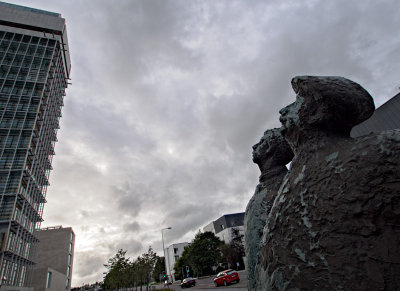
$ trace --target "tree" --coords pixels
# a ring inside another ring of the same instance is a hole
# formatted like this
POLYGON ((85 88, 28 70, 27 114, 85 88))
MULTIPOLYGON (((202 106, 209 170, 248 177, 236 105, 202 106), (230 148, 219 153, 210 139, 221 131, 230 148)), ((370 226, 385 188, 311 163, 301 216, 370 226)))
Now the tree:
POLYGON ((128 275, 127 270, 129 265, 129 258, 125 258, 126 251, 120 249, 115 256, 108 260, 108 264, 103 265, 109 270, 104 280, 104 284, 106 288, 112 288, 110 289, 116 288, 125 287, 127 283, 128 275))
POLYGON ((159 282, 160 282, 160 274, 162 274, 166 272, 165 267, 165 258, 163 257, 158 257, 157 255, 157 259, 154 267, 153 276, 153 280, 159 282))
POLYGON ((148 286, 152 277, 157 259, 159 258, 150 246, 147 252, 138 257, 136 261, 129 261, 129 258, 125 258, 126 251, 120 249, 115 256, 108 260, 108 264, 103 265, 108 269, 108 271, 104 279, 104 289, 116 289, 126 287, 140 286, 144 285, 148 286))
POLYGON ((190 246, 191 248, 189 259, 189 263, 193 269, 193 271, 199 275, 207 275, 212 274, 212 267, 218 265, 222 260, 222 250, 223 242, 211 232, 205 232, 203 233, 198 233, 190 246))
POLYGON ((229 268, 239 269, 243 269, 244 267, 244 263, 243 258, 245 254, 243 243, 243 239, 244 235, 240 233, 239 229, 235 228, 232 228, 232 239, 230 243, 225 245, 223 248, 223 256, 229 268), (239 266, 237 266, 237 263, 239 263, 239 266))
POLYGON ((187 265, 192 272, 198 276, 205 275, 213 274, 212 267, 218 265, 222 260, 222 252, 223 242, 211 232, 207 232, 201 233, 199 232, 195 237, 190 246, 186 247, 181 257, 174 266, 175 274, 181 274, 182 266, 184 269, 187 265))
POLYGON ((147 253, 143 254, 139 257, 138 258, 136 262, 139 268, 139 270, 142 276, 142 282, 146 284, 147 285, 149 284, 152 277, 152 276, 157 259, 157 255, 156 254, 153 250, 151 246, 150 246, 147 253))

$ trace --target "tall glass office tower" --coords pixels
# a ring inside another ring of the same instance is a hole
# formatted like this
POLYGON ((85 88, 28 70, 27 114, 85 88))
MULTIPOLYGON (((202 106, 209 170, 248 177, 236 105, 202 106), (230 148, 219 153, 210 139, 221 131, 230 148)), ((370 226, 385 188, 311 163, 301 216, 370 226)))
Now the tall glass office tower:
POLYGON ((0 2, 0 245, 0 290, 6 286, 29 286, 28 271, 33 264, 31 251, 38 240, 33 233, 34 229, 38 229, 42 220, 43 205, 46 201, 46 190, 49 184, 49 178, 59 122, 70 71, 70 62, 65 21, 60 14, 6 3, 0 2))

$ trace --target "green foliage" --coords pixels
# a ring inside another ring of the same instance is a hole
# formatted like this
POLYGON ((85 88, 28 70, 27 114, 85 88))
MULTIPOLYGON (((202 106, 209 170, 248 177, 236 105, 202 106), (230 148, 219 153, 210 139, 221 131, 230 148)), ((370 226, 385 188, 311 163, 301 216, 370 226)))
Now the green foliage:
POLYGON ((193 241, 191 245, 191 250, 189 258, 189 262, 195 273, 201 275, 205 275, 212 274, 212 266, 217 266, 222 260, 222 256, 221 249, 224 243, 211 232, 205 232, 203 233, 198 233, 193 241))
POLYGON ((116 289, 126 287, 132 287, 135 285, 147 285, 150 283, 151 279, 154 269, 158 257, 151 247, 149 247, 148 251, 140 256, 134 261, 128 261, 130 259, 125 257, 126 251, 122 250, 118 250, 117 254, 113 258, 109 259, 108 264, 104 265, 108 270, 104 280, 104 285, 105 289, 116 289))
POLYGON ((109 288, 119 288, 123 282, 125 282, 129 276, 128 272, 130 264, 129 259, 125 258, 126 251, 120 249, 114 257, 108 260, 108 264, 103 265, 109 270, 104 280, 104 284, 109 288))
POLYGON ((244 258, 245 254, 243 243, 243 236, 239 231, 237 228, 233 228, 232 231, 232 239, 230 243, 229 244, 225 244, 223 248, 222 249, 224 260, 227 264, 228 268, 239 269, 243 269, 244 267, 243 256, 244 258), (238 268, 237 263, 239 263, 239 267, 238 268))
POLYGON ((154 267, 153 276, 153 280, 157 282, 160 282, 160 274, 161 274, 166 271, 165 268, 165 261, 164 257, 157 257, 157 260, 154 267))
POLYGON ((155 264, 157 260, 157 256, 155 252, 153 251, 151 247, 150 246, 148 252, 137 258, 136 262, 137 268, 137 272, 136 272, 139 276, 142 282, 145 282, 147 285, 151 280, 151 276, 153 272, 155 264))
POLYGON ((179 258, 174 267, 175 275, 181 277, 182 269, 186 273, 185 267, 189 266, 191 271, 190 275, 194 275, 198 276, 214 274, 213 273, 212 267, 217 265, 222 262, 222 254, 223 242, 211 232, 199 233, 195 236, 195 238, 189 246, 185 248, 181 258, 179 258))

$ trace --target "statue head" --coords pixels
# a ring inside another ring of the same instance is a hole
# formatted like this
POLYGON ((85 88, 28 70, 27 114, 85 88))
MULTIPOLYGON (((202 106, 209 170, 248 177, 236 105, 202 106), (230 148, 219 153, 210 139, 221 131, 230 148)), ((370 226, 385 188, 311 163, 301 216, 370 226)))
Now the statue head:
POLYGON ((280 120, 282 124, 281 131, 283 135, 292 145, 306 140, 310 137, 320 134, 345 137, 349 137, 351 129, 356 125, 369 118, 373 113, 375 109, 374 103, 370 94, 358 84, 352 81, 342 77, 299 76, 292 79, 292 85, 293 89, 297 95, 295 102, 280 110, 281 115, 280 120))
POLYGON ((259 165, 260 169, 262 169, 264 164, 268 164, 268 167, 273 166, 283 166, 287 164, 291 161, 293 157, 293 153, 289 145, 283 137, 281 133, 279 128, 274 128, 266 131, 261 139, 258 143, 253 146, 253 162, 259 165))

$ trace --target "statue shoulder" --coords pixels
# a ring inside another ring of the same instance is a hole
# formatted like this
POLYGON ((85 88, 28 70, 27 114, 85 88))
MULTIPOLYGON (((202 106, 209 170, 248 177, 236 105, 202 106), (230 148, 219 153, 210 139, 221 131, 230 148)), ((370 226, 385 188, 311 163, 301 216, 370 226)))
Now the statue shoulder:
POLYGON ((392 130, 388 130, 377 133, 371 133, 367 135, 355 138, 355 143, 352 150, 362 149, 389 156, 394 155, 400 155, 400 129, 394 129, 392 130))

